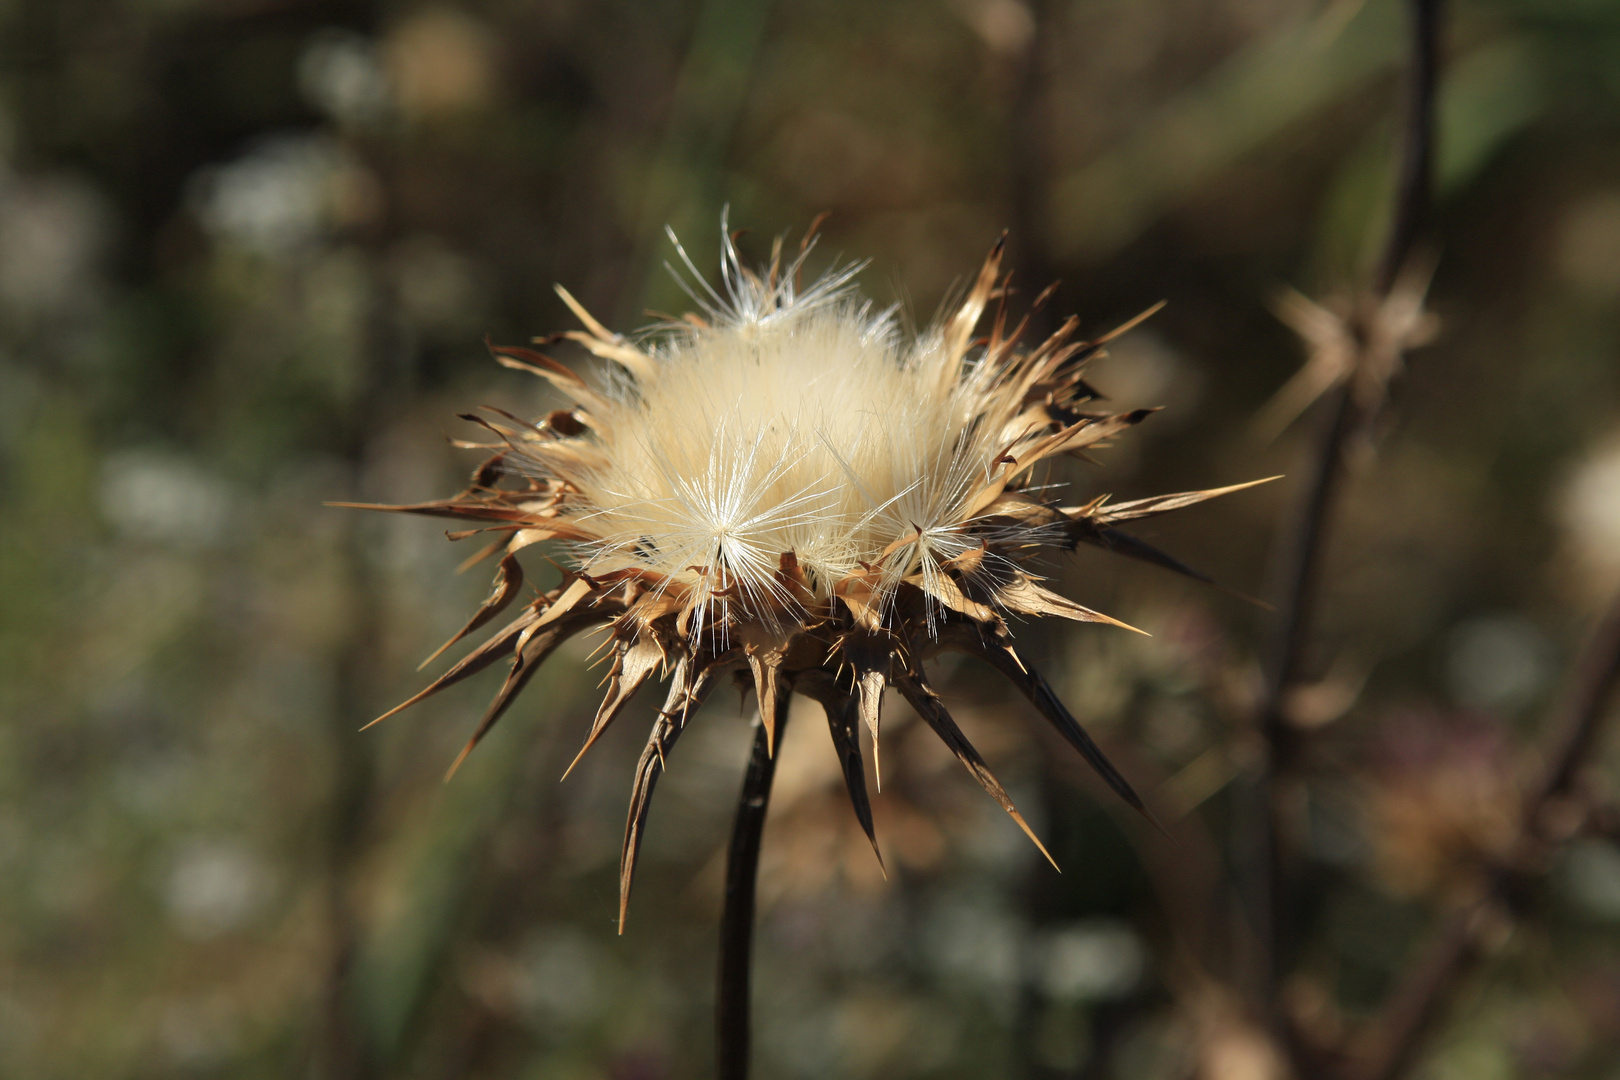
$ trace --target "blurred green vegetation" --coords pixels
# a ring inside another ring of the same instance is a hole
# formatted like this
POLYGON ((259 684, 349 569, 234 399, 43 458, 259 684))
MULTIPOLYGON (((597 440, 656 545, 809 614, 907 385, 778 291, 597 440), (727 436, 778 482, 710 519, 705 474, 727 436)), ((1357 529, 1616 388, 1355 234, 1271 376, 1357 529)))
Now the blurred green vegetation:
MULTIPOLYGON (((1124 498, 1297 471, 1295 435, 1267 445, 1250 436, 1251 417, 1299 364, 1300 348, 1267 307, 1283 285, 1329 296, 1364 280, 1388 213, 1403 15, 1395 0, 907 0, 773 4, 760 0, 12 0, 0 5, 0 1078, 188 1076, 678 1078, 707 1076, 720 862, 753 712, 719 696, 683 743, 659 794, 627 934, 614 937, 617 843, 639 734, 625 722, 565 785, 556 783, 594 709, 585 648, 559 658, 448 786, 440 781, 496 678, 457 688, 362 734, 356 728, 426 684, 414 664, 458 628, 486 586, 433 523, 323 508, 326 500, 420 501, 455 491, 474 461, 445 442, 471 407, 546 408, 530 384, 490 363, 481 335, 514 342, 572 324, 554 281, 621 330, 687 303, 664 271, 669 223, 701 266, 714 264, 723 203, 755 258, 829 210, 818 258, 869 258, 864 288, 924 324, 1005 227, 1025 296, 1061 277, 1051 309, 1103 328, 1165 298, 1170 306, 1098 364, 1096 382, 1120 403, 1169 407, 1071 483, 1124 498)), ((1413 357, 1377 450, 1357 472, 1333 543, 1320 658, 1320 732, 1299 799, 1306 885, 1292 919, 1300 1015, 1331 1028, 1374 1006, 1454 890, 1456 858, 1495 836, 1520 747, 1537 728, 1595 606, 1620 583, 1620 6, 1601 0, 1458 0, 1448 7, 1434 302, 1444 335, 1413 357)), ((760 1077, 1185 1077, 1240 1025, 1190 972, 1234 930, 1222 868, 1265 617, 1221 594, 1084 553, 1055 570, 1070 594, 1156 635, 1020 628, 1081 716, 1191 841, 1172 851, 1139 830, 1056 742, 966 666, 939 673, 956 709, 1068 872, 1059 878, 896 707, 894 768, 876 808, 891 878, 877 879, 825 745, 795 724, 766 841, 756 992, 760 1077)), ((1545 918, 1503 944, 1420 1069, 1429 1078, 1620 1076, 1620 849, 1598 838, 1575 845, 1545 883, 1545 918)), ((1260 592, 1287 482, 1166 519, 1153 540, 1236 587, 1260 592)))

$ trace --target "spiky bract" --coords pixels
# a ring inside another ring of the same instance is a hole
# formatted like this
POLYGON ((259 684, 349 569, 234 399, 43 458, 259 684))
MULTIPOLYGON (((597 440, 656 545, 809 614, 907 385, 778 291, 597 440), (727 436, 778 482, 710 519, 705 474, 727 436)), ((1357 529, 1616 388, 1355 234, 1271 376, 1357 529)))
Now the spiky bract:
POLYGON ((1143 804, 1011 642, 1006 614, 1116 622, 1046 589, 1027 564, 1041 550, 1092 543, 1202 577, 1116 527, 1249 485, 1110 504, 1059 505, 1033 475, 1037 463, 1096 448, 1151 413, 1090 411, 1097 394, 1081 377, 1086 363, 1126 326, 1094 341, 1080 340, 1073 317, 1033 349, 1019 346, 1022 325, 1008 329, 1000 241, 961 302, 923 336, 903 341, 892 311, 874 311, 849 284, 858 266, 835 271, 805 290, 797 286, 805 251, 784 267, 779 242, 762 274, 743 267, 727 235, 722 256, 723 296, 698 280, 700 313, 663 324, 634 340, 609 332, 559 288, 586 329, 565 334, 614 366, 594 383, 532 349, 493 347, 499 362, 548 379, 576 403, 532 422, 492 408, 474 419, 497 437, 467 490, 448 500, 389 509, 472 520, 504 535, 486 553, 502 555, 493 593, 449 646, 487 622, 516 599, 524 576, 515 553, 542 540, 570 545, 576 569, 403 707, 505 658, 509 673, 461 757, 484 736, 555 647, 583 630, 606 625, 612 658, 607 691, 580 754, 597 740, 640 686, 661 677, 669 688, 636 772, 621 861, 621 924, 652 789, 691 713, 724 674, 739 670, 751 677, 770 739, 796 691, 824 705, 859 823, 874 837, 858 730, 869 729, 876 768, 882 691, 894 686, 1031 838, 1035 837, 923 676, 923 658, 943 648, 980 656, 1009 679, 1128 803, 1143 804), (997 303, 987 337, 974 336, 992 301, 997 303))

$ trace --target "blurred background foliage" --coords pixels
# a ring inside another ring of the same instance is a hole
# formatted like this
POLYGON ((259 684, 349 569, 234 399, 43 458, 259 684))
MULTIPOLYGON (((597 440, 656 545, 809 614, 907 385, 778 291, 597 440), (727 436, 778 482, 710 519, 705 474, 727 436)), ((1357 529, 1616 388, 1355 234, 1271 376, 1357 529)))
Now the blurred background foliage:
MULTIPOLYGON (((1163 298, 1169 306, 1095 369, 1116 402, 1169 407, 1071 480, 1078 493, 1131 497, 1298 471, 1298 435, 1256 440, 1251 419, 1303 355, 1269 307, 1284 285, 1326 297, 1365 280, 1388 214, 1404 14, 1394 0, 461 0, 4 0, 0 34, 0 1077, 83 1078, 186 1076, 681 1078, 707 1076, 720 867, 754 706, 711 702, 660 790, 627 934, 614 937, 617 842, 639 733, 624 723, 565 785, 556 783, 593 711, 584 648, 552 666, 450 785, 440 782, 495 678, 460 687, 360 735, 358 726, 426 684, 414 664, 459 626, 486 586, 434 523, 323 508, 323 500, 419 501, 456 491, 474 460, 446 444, 472 406, 547 407, 531 382, 492 365, 481 345, 570 327, 555 281, 618 329, 688 303, 664 271, 669 223, 703 267, 715 264, 722 203, 753 253, 831 210, 815 259, 866 258, 865 290, 924 324, 1006 227, 1024 297, 1061 277, 1052 307, 1099 331, 1163 298)), ((1316 731, 1298 794, 1303 868, 1286 994, 1302 1021, 1332 1031, 1375 1005, 1458 888, 1468 857, 1501 841, 1523 755, 1597 606, 1620 579, 1620 7, 1606 0, 1454 0, 1448 11, 1433 304, 1444 334, 1415 355, 1375 454, 1363 454, 1332 543, 1316 684, 1294 712, 1316 731)), ((1264 1076, 1210 964, 1241 929, 1225 883, 1235 777, 1248 759, 1264 613, 1176 578, 1084 554, 1053 568, 1069 594, 1154 633, 1018 630, 1180 839, 1173 847, 1140 828, 1032 718, 967 667, 939 672, 948 697, 1067 872, 1057 877, 938 747, 893 708, 878 823, 891 874, 879 877, 814 723, 792 727, 765 847, 757 969, 757 1070, 761 1077, 1264 1076)), ((1572 844, 1543 885, 1547 918, 1506 937, 1419 1068, 1428 1078, 1620 1077, 1620 849, 1598 837, 1572 844)), ((1163 520, 1154 541, 1238 588, 1260 593, 1290 480, 1163 520)))

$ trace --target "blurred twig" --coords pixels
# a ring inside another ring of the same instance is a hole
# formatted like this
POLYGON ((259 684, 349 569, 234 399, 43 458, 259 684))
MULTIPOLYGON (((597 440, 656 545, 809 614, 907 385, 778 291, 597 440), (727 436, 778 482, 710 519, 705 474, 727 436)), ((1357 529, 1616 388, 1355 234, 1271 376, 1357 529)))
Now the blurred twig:
MULTIPOLYGON (((1290 691, 1301 681, 1321 583, 1321 571, 1328 528, 1344 474, 1346 442, 1374 405, 1356 392, 1355 370, 1328 393, 1327 418, 1311 454, 1309 478, 1284 557, 1278 623, 1271 649, 1269 676, 1259 715, 1264 754, 1255 789, 1253 871, 1249 900, 1254 910, 1259 955, 1255 959, 1259 995, 1275 1019, 1280 1019, 1278 993, 1285 928, 1287 873, 1279 784, 1297 759, 1297 737, 1286 711, 1290 691)), ((1391 231, 1376 273, 1373 293, 1379 302, 1388 297, 1408 261, 1425 222, 1429 203, 1435 131, 1434 117, 1440 18, 1440 0, 1411 0, 1411 66, 1404 145, 1391 231)), ((1373 335, 1351 327, 1362 346, 1354 368, 1359 369, 1369 360, 1373 335)))
POLYGON ((1411 0, 1411 68, 1408 87, 1408 102, 1400 176, 1391 231, 1379 268, 1375 286, 1378 297, 1386 297, 1393 289, 1426 222, 1429 208, 1436 141, 1435 113, 1438 79, 1441 0, 1411 0))
POLYGON ((1570 794, 1577 774, 1591 754, 1607 714, 1609 704, 1620 686, 1620 596, 1617 597, 1588 645, 1587 652, 1576 672, 1566 710, 1566 719, 1556 734, 1546 762, 1546 771, 1527 802, 1524 828, 1527 832, 1540 835, 1547 824, 1541 820, 1544 811, 1556 801, 1570 794))
POLYGON ((373 749, 358 730, 354 717, 364 715, 371 701, 364 691, 366 673, 375 669, 375 638, 380 616, 374 577, 353 524, 345 526, 345 562, 360 611, 338 663, 337 698, 330 722, 335 764, 326 839, 326 901, 330 951, 308 1075, 327 1080, 361 1080, 378 1075, 378 1051, 358 1012, 354 976, 364 928, 352 894, 352 873, 360 857, 370 819, 375 780, 373 749))
POLYGON ((1619 595, 1597 628, 1574 675, 1561 720, 1550 734, 1544 771, 1525 799, 1519 840, 1510 863, 1489 868, 1484 896, 1450 918, 1371 1025, 1372 1037, 1363 1043, 1370 1048, 1351 1073, 1355 1080, 1395 1080, 1414 1062, 1436 1020, 1440 1018, 1464 978, 1484 954, 1488 936, 1514 908, 1524 870, 1543 863, 1549 847, 1565 839, 1568 831, 1552 822, 1556 806, 1573 796, 1576 778, 1591 756, 1605 721, 1612 717, 1620 684, 1620 599, 1619 595))
MULTIPOLYGON (((355 867, 360 863, 372 817, 376 786, 374 741, 362 734, 356 719, 373 711, 368 674, 376 669, 379 632, 384 619, 376 571, 358 521, 351 515, 341 519, 344 568, 352 594, 353 619, 337 663, 337 697, 330 724, 335 765, 326 838, 326 885, 330 951, 308 1073, 314 1077, 362 1080, 379 1075, 383 1055, 371 1030, 363 1023, 355 989, 357 965, 365 929, 353 895, 355 867)), ((353 477, 360 477, 368 445, 382 428, 398 393, 392 327, 383 298, 374 294, 361 358, 362 388, 342 417, 334 442, 353 477)))

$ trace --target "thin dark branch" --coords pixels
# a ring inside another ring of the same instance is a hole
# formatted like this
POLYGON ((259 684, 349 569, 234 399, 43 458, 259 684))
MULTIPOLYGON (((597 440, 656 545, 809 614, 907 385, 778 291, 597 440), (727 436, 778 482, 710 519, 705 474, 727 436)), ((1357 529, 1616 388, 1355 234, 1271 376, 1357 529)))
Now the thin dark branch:
MULTIPOLYGON (((1313 460, 1314 466, 1297 525, 1296 541, 1288 559, 1277 634, 1272 655, 1265 713, 1267 726, 1281 719, 1281 700, 1290 685, 1297 681, 1313 614, 1325 529, 1342 469, 1343 447, 1355 409, 1342 389, 1334 396, 1329 421, 1324 425, 1313 460)), ((1388 294, 1426 220, 1435 132, 1434 111, 1438 56, 1439 0, 1412 0, 1413 68, 1407 133, 1392 229, 1381 261, 1376 290, 1380 296, 1388 294)))
MULTIPOLYGON (((1300 681, 1311 637, 1326 540, 1343 473, 1345 443, 1361 421, 1351 378, 1330 394, 1328 412, 1312 454, 1309 479, 1282 563, 1278 626, 1270 649, 1266 692, 1258 714, 1265 755, 1254 790, 1252 850, 1248 853, 1252 876, 1248 899, 1252 908, 1259 954, 1255 960, 1258 995, 1274 1012, 1287 932, 1283 922, 1289 910, 1284 829, 1278 787, 1294 763, 1297 739, 1285 713, 1289 691, 1300 681)), ((1373 287, 1380 299, 1389 293, 1427 221, 1435 135, 1434 103, 1438 79, 1440 0, 1410 0, 1412 56, 1404 142, 1392 224, 1373 287)))
MULTIPOLYGON (((1365 1049, 1349 1073, 1357 1080, 1397 1080, 1416 1063, 1430 1033, 1445 1014, 1459 987, 1485 954, 1485 942, 1492 928, 1520 908, 1523 866, 1537 864, 1562 836, 1551 835, 1546 820, 1551 806, 1571 795, 1581 769, 1591 757, 1605 721, 1613 714, 1620 683, 1620 596, 1598 627, 1574 676, 1562 719, 1549 737, 1544 773, 1528 791, 1522 811, 1520 838, 1511 863, 1486 868, 1484 896, 1448 919, 1370 1027, 1370 1037, 1359 1041, 1365 1049)), ((1379 269, 1378 288, 1383 295, 1394 285, 1424 224, 1432 166, 1434 135, 1433 103, 1438 69, 1439 0, 1413 0, 1413 72, 1406 152, 1390 240, 1379 269)))
POLYGON ((1260 885, 1246 898, 1253 911, 1255 936, 1261 953, 1255 964, 1263 1000, 1275 1001, 1287 904, 1277 782, 1292 768, 1297 735, 1286 714, 1287 692, 1299 681, 1314 618, 1329 519, 1343 475, 1343 445, 1351 427, 1355 410, 1347 386, 1334 391, 1330 414, 1312 461, 1312 473, 1293 529, 1291 547, 1285 556, 1284 590, 1277 608, 1281 614, 1273 643, 1266 694, 1260 714, 1260 732, 1266 748, 1265 764, 1256 792, 1255 820, 1244 825, 1256 828, 1257 849, 1250 853, 1260 885))
POLYGON ((1426 1034, 1444 1014, 1461 982, 1460 975, 1472 966, 1481 953, 1482 924, 1491 916, 1489 901, 1480 901, 1450 917, 1429 942, 1427 949, 1407 975, 1406 981, 1393 993, 1382 1017, 1376 1022, 1373 1037, 1365 1042, 1366 1056, 1349 1069, 1352 1080, 1390 1080, 1403 1074, 1416 1058, 1426 1034))
POLYGON ((1549 803, 1570 793, 1580 768, 1588 759, 1620 684, 1620 596, 1595 632, 1575 677, 1575 685, 1566 707, 1566 720, 1546 759, 1546 772, 1532 793, 1526 811, 1526 829, 1538 830, 1540 816, 1549 803))
MULTIPOLYGON (((757 729, 740 796, 728 856, 720 941, 718 984, 716 1005, 717 1073, 719 1080, 746 1080, 749 1071, 750 1041, 750 975, 758 861, 776 762, 770 753, 766 727, 762 722, 757 729)), ((776 736, 779 742, 786 728, 791 691, 784 686, 777 697, 776 736)))
MULTIPOLYGON (((304 1070, 309 1077, 367 1080, 384 1072, 391 1047, 379 1046, 358 1011, 354 982, 355 966, 367 928, 353 896, 355 868, 361 866, 376 807, 375 740, 359 732, 357 718, 375 714, 374 688, 367 674, 378 669, 378 644, 384 619, 377 570, 356 520, 349 514, 341 519, 343 565, 352 596, 352 629, 340 650, 336 670, 336 699, 329 726, 334 765, 326 829, 326 909, 330 946, 320 1004, 304 1070)), ((374 290, 375 299, 367 316, 360 391, 336 428, 334 446, 354 477, 360 475, 370 445, 397 413, 404 384, 394 306, 386 290, 374 290)))
MULTIPOLYGON (((1324 426, 1313 457, 1314 465, 1283 577, 1284 585, 1264 713, 1267 739, 1281 731, 1282 714, 1281 701, 1290 685, 1298 680, 1314 611, 1323 542, 1343 464, 1343 448, 1356 412, 1343 388, 1332 396, 1330 418, 1324 426)), ((1392 229, 1381 262, 1376 290, 1380 296, 1387 294, 1407 259, 1427 215, 1434 134, 1434 97, 1437 81, 1439 0, 1412 0, 1414 31, 1412 89, 1406 141, 1392 229)))
POLYGON ((1379 297, 1389 294, 1427 223, 1431 201, 1433 159, 1436 145, 1435 102, 1438 82, 1441 0, 1411 0, 1411 38, 1412 62, 1407 89, 1408 101, 1400 177, 1398 182, 1391 229, 1379 267, 1375 287, 1379 297))
MULTIPOLYGON (((1451 997, 1483 955, 1482 940, 1491 925, 1516 907, 1515 887, 1521 876, 1515 865, 1490 868, 1485 898, 1451 917, 1373 1025, 1368 1054, 1352 1074, 1356 1080, 1396 1080, 1415 1061, 1429 1031, 1444 1014, 1451 997)), ((1598 627, 1574 673, 1560 721, 1550 736, 1545 773, 1529 793, 1524 807, 1518 856, 1520 863, 1537 864, 1546 845, 1563 837, 1547 835, 1543 823, 1550 805, 1572 794, 1579 773, 1592 756, 1605 722, 1614 719, 1620 700, 1620 599, 1619 595, 1598 627)))

